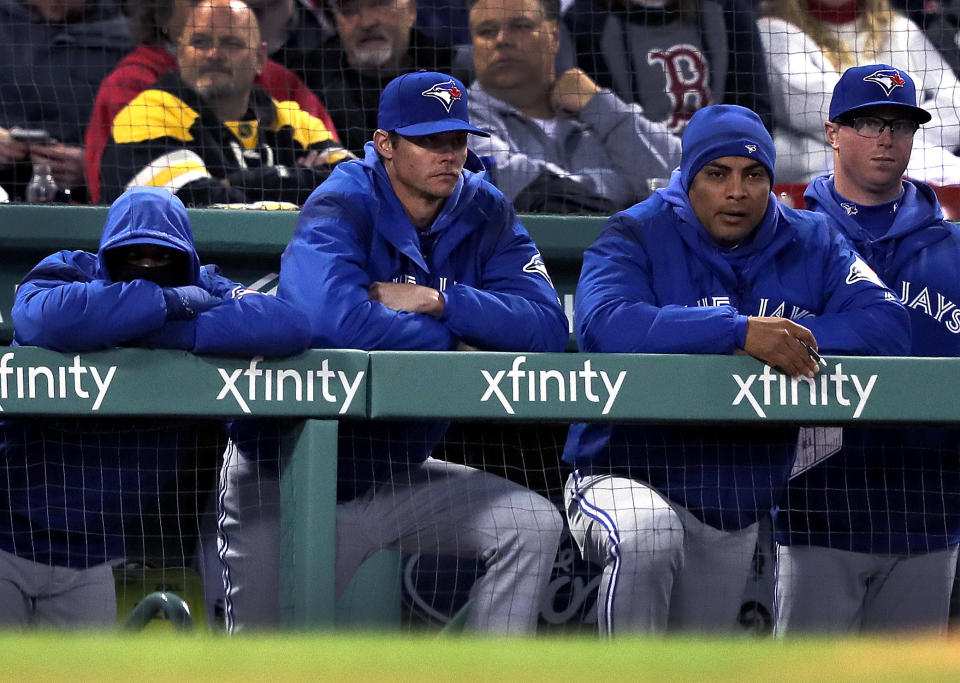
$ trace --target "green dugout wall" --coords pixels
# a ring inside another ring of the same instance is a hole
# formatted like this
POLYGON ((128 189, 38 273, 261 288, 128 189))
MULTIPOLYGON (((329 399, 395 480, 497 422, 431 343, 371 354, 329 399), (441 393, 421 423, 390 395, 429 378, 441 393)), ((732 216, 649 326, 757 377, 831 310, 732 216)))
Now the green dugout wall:
MULTIPOLYGON (((827 357, 828 364, 814 382, 793 381, 750 357, 610 354, 415 353, 314 350, 295 357, 272 360, 200 357, 182 352, 121 349, 86 354, 64 354, 28 347, 0 347, 0 408, 4 417, 50 415, 121 417, 133 415, 227 417, 294 417, 285 439, 287 466, 282 484, 284 508, 284 573, 282 602, 290 626, 315 627, 333 624, 335 614, 333 572, 337 425, 341 420, 401 418, 570 422, 619 420, 742 423, 744 427, 763 422, 834 424, 907 422, 956 423, 960 417, 955 391, 960 379, 960 359, 922 359, 827 357)), ((387 562, 385 570, 366 579, 390 585, 396 566, 387 562)), ((361 603, 371 604, 372 584, 367 583, 361 603)))
MULTIPOLYGON (((68 206, 38 206, 9 204, 0 206, 0 245, 3 255, 0 259, 0 344, 12 341, 13 330, 10 315, 15 286, 31 267, 44 257, 62 249, 96 251, 108 207, 68 206)), ((227 277, 262 291, 269 291, 276 287, 281 253, 292 235, 298 212, 195 209, 189 212, 201 263, 217 263, 227 277)), ((572 318, 572 302, 583 251, 593 242, 603 223, 603 217, 531 216, 522 217, 523 222, 540 248, 569 314, 572 318)))

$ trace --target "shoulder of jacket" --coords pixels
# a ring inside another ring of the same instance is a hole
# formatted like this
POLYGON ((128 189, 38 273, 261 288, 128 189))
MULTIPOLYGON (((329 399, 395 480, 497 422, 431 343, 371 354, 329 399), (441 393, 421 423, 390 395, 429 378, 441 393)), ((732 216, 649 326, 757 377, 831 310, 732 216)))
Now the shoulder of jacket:
POLYGON ((120 144, 141 142, 164 137, 170 137, 183 141, 189 141, 194 138, 190 130, 200 114, 175 94, 159 88, 151 88, 139 94, 115 116, 112 127, 112 134, 115 141, 120 144))

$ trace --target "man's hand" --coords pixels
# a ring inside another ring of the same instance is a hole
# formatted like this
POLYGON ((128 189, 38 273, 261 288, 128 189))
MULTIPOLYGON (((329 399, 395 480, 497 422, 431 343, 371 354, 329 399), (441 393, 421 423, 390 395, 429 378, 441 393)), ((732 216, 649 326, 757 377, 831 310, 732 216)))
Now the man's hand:
POLYGON ((744 350, 750 355, 772 366, 793 377, 803 377, 812 378, 820 370, 819 365, 811 356, 804 344, 816 351, 818 347, 816 340, 810 330, 789 320, 777 317, 749 317, 744 350))
POLYGON ((301 165, 309 168, 320 167, 333 163, 346 160, 357 159, 356 155, 341 147, 330 147, 323 150, 309 150, 306 155, 298 158, 297 162, 301 165))
POLYGON ((29 153, 29 149, 28 145, 16 141, 11 137, 9 129, 0 127, 0 167, 5 167, 26 159, 29 153))
POLYGON ((201 313, 223 303, 222 299, 214 296, 199 286, 166 287, 161 289, 167 309, 167 320, 191 320, 201 313))
POLYGON ((425 314, 437 318, 443 316, 444 306, 444 299, 438 290, 423 286, 413 284, 385 282, 374 282, 368 288, 369 297, 372 301, 376 301, 393 310, 425 314))
POLYGON ((85 185, 85 173, 84 150, 83 146, 67 145, 54 141, 47 144, 30 144, 30 154, 33 162, 46 163, 50 165, 51 171, 55 180, 60 187, 79 187, 85 185))
POLYGON ((554 83, 551 92, 551 104, 557 112, 565 112, 571 114, 577 114, 601 89, 584 71, 578 68, 572 68, 563 73, 554 83))

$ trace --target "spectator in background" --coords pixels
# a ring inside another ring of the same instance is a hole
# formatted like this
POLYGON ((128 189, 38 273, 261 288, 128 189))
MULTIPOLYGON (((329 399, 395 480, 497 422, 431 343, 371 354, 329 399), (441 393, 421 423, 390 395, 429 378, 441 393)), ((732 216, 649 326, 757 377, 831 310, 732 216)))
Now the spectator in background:
POLYGON ((771 0, 762 8, 758 26, 766 53, 774 118, 774 136, 778 151, 778 182, 806 182, 832 168, 832 152, 823 135, 823 122, 832 92, 844 70, 855 65, 881 62, 898 64, 916 78, 920 103, 932 116, 932 120, 919 131, 906 172, 908 177, 938 185, 960 184, 960 159, 956 155, 960 140, 960 83, 950 67, 917 26, 904 15, 891 9, 888 0, 771 0))
POLYGON ((31 173, 31 161, 49 164, 58 186, 73 189, 74 199, 84 200, 84 132, 99 84, 132 47, 126 21, 112 0, 0 0, 0 114, 0 181, 13 195, 22 197, 31 173), (42 129, 50 135, 50 141, 39 144, 20 144, 10 137, 11 128, 42 129))
POLYGON ((387 83, 399 74, 420 69, 447 72, 451 70, 452 54, 450 46, 435 43, 414 27, 417 9, 415 0, 331 0, 338 35, 308 57, 306 66, 314 71, 305 74, 307 84, 322 96, 345 145, 351 152, 362 156, 365 143, 371 140, 377 125, 377 113, 380 94, 387 83))
MULTIPOLYGON (((88 420, 17 419, 0 422, 0 574, 0 626, 108 626, 116 622, 117 612, 112 564, 137 551, 125 525, 133 514, 156 515, 157 500, 175 488, 181 468, 214 469, 216 462, 196 463, 196 445, 209 421, 175 421, 159 428, 155 420, 88 420)), ((19 286, 12 311, 16 344, 80 353, 120 346, 173 349, 221 355, 290 355, 306 349, 310 327, 301 312, 280 299, 250 290, 219 275, 216 266, 201 266, 185 207, 173 194, 154 188, 135 188, 123 194, 109 209, 97 253, 62 251, 45 258, 26 275, 19 286)))
POLYGON ((179 73, 169 71, 116 115, 101 165, 102 193, 108 201, 135 184, 166 187, 190 205, 267 200, 301 203, 340 160, 350 157, 323 122, 303 111, 295 102, 277 102, 253 82, 265 64, 266 54, 253 12, 239 0, 205 0, 191 11, 178 45, 179 73))
POLYGON ((649 120, 663 123, 679 136, 693 112, 710 104, 738 104, 757 113, 768 129, 772 127, 769 91, 762 47, 755 25, 752 7, 743 0, 576 0, 562 18, 574 41, 577 64, 601 87, 609 88, 623 100, 639 104, 649 120))
MULTIPOLYGON (((683 158, 668 187, 609 220, 585 256, 576 294, 575 322, 579 349, 591 353, 643 353, 748 354, 785 374, 780 381, 814 379, 820 370, 817 353, 898 355, 909 347, 910 327, 906 312, 843 238, 827 229, 825 218, 781 206, 771 192, 776 154, 772 138, 755 114, 735 105, 715 105, 696 111, 683 135, 683 158)), ((580 424, 571 427, 563 459, 575 468, 564 489, 570 531, 586 558, 605 565, 597 604, 601 632, 660 631, 665 629, 730 630, 735 625, 756 544, 759 521, 780 501, 796 452, 797 427, 580 424)))
MULTIPOLYGON (((100 87, 86 133, 85 160, 90 202, 100 202, 100 165, 104 149, 109 139, 113 119, 128 103, 145 90, 167 71, 177 71, 176 44, 183 31, 189 12, 200 0, 140 0, 131 7, 130 21, 134 40, 140 45, 121 61, 100 87)), ((323 105, 312 91, 293 73, 274 61, 268 59, 254 81, 278 102, 295 101, 303 111, 321 120, 337 139, 333 124, 323 105)), ((277 33, 277 28, 271 24, 271 31, 277 33)))
MULTIPOLYGON (((806 439, 808 451, 821 451, 824 458, 793 477, 777 518, 777 633, 785 635, 809 632, 867 633, 914 630, 923 633, 946 633, 960 538, 960 468, 957 428, 928 426, 892 427, 880 426, 838 428, 830 441, 806 439)), ((935 193, 922 182, 902 180, 918 127, 931 119, 930 113, 919 106, 911 75, 884 63, 847 69, 834 90, 824 131, 834 154, 834 173, 815 178, 804 195, 807 207, 826 216, 832 228, 844 235, 885 282, 900 296, 911 318, 912 344, 905 356, 960 357, 960 337, 951 311, 960 300, 960 281, 956 276, 960 255, 960 228, 944 219, 935 193)))
POLYGON ((470 87, 471 117, 492 135, 475 143, 474 152, 493 159, 493 181, 520 211, 558 213, 611 213, 639 201, 650 193, 649 182, 651 178, 667 178, 680 159, 680 141, 663 124, 650 122, 638 105, 625 103, 609 90, 602 89, 578 67, 557 75, 554 66, 558 48, 558 0, 474 0, 470 14, 473 60, 477 79, 470 87))

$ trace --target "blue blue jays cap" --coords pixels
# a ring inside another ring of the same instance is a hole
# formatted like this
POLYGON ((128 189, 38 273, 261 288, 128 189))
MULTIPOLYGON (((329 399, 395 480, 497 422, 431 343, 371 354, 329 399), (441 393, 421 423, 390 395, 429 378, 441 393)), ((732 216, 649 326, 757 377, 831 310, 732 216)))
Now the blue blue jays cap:
POLYGON ((681 138, 681 157, 680 170, 682 187, 688 192, 695 175, 705 166, 716 159, 728 156, 740 156, 756 160, 766 168, 772 184, 773 183, 776 154, 775 146, 771 136, 756 113, 741 106, 719 104, 701 108, 690 119, 681 138))
POLYGON ((402 75, 392 80, 384 89, 380 98, 378 117, 378 128, 388 132, 394 131, 405 136, 417 136, 449 131, 465 131, 488 138, 490 134, 469 124, 466 89, 461 81, 449 75, 436 72, 419 71, 402 75))
POLYGON ((911 77, 904 71, 885 64, 874 64, 849 68, 843 74, 834 89, 829 110, 829 120, 834 121, 839 117, 855 115, 861 110, 874 106, 891 105, 900 108, 913 119, 922 124, 931 121, 931 114, 917 105, 916 87, 911 77))

